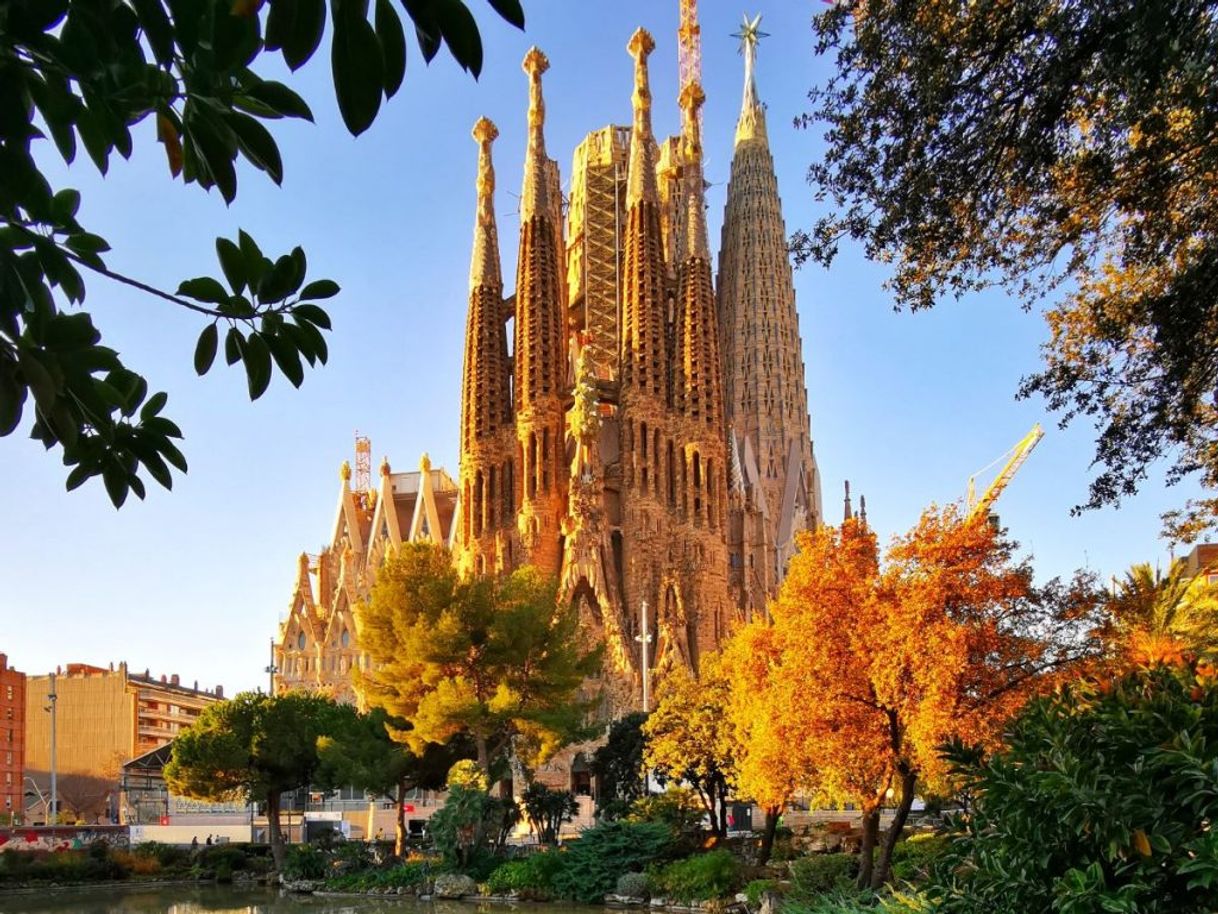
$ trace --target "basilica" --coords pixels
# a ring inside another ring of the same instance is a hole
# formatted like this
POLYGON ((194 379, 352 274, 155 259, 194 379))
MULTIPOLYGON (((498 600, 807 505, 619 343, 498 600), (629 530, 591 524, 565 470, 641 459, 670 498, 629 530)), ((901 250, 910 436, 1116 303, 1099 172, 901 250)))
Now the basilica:
MULTIPOLYGON (((535 47, 526 55, 528 139, 522 182, 516 278, 509 292, 502 273, 495 211, 494 124, 484 117, 475 124, 477 196, 466 323, 457 480, 425 461, 417 473, 394 474, 383 464, 378 485, 345 469, 330 544, 317 556, 302 555, 289 611, 273 647, 274 688, 323 688, 350 698, 351 671, 365 665, 351 607, 366 595, 385 552, 400 542, 427 540, 448 545, 459 568, 467 574, 499 574, 528 563, 559 579, 564 597, 578 603, 587 630, 606 645, 607 682, 616 711, 639 705, 647 666, 698 665, 700 656, 715 649, 734 621, 763 613, 795 548, 795 533, 822 520, 820 481, 812 443, 801 340, 781 205, 755 73, 758 32, 755 21, 741 31, 744 83, 717 265, 712 260, 707 228, 701 123, 704 96, 697 70, 681 73, 679 133, 661 140, 654 135, 648 65, 655 41, 641 28, 628 41, 633 67, 632 123, 595 130, 574 151, 569 195, 564 198, 559 165, 546 151, 543 83, 548 58, 535 47)), ((680 42, 698 41, 697 22, 683 22, 680 42)))

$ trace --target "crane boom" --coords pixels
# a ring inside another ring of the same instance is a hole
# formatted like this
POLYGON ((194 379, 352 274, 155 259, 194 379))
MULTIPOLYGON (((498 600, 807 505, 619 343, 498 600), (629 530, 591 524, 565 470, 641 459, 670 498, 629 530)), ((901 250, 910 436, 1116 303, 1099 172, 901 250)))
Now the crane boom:
POLYGON ((1028 433, 1008 452, 1010 458, 979 499, 975 494, 975 476, 970 477, 968 487, 968 509, 966 519, 971 520, 979 516, 984 517, 988 515, 989 509, 1001 494, 1045 434, 1037 422, 1028 433))

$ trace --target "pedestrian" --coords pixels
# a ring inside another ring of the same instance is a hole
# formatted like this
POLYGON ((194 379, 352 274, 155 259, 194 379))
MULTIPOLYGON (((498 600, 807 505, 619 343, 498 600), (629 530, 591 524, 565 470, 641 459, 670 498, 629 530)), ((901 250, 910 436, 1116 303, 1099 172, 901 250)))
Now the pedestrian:
POLYGON ((197 834, 192 836, 191 846, 192 852, 197 852, 199 844, 197 834))
POLYGON ((208 835, 205 842, 207 846, 211 846, 213 843, 213 839, 211 834, 208 834, 208 835))

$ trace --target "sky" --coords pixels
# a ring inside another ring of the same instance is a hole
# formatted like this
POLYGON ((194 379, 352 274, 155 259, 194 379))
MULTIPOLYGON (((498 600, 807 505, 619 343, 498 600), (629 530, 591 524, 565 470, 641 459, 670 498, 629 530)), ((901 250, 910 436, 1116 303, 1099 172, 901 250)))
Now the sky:
MULTIPOLYGON (((650 60, 656 135, 677 133, 677 0, 572 3, 567 0, 525 0, 527 28, 523 34, 499 20, 482 0, 467 0, 482 29, 487 63, 476 82, 443 53, 428 67, 411 45, 405 83, 365 135, 352 139, 338 118, 325 48, 298 74, 259 62, 263 76, 288 80, 311 104, 317 123, 273 123, 286 166, 282 187, 241 163, 237 201, 171 180, 151 119, 136 127, 132 159, 115 158, 104 181, 83 154, 69 169, 48 147, 39 159, 54 185, 82 191, 81 224, 111 241, 110 268, 170 290, 192 275, 219 275, 213 238, 246 229, 272 257, 303 245, 312 278, 334 277, 344 290, 328 307, 334 322, 328 366, 310 371, 299 391, 278 375, 259 402, 249 403, 242 370, 218 364, 203 380, 191 368, 198 316, 91 275, 86 304, 107 343, 170 398, 165 413, 181 425, 190 470, 169 493, 150 483, 148 500, 113 509, 99 480, 66 494, 60 458, 18 433, 1 440, 0 647, 15 668, 38 674, 71 662, 116 663, 234 692, 265 684, 270 639, 287 611, 299 552, 317 552, 331 537, 343 460, 352 460, 355 432, 371 437, 374 466, 386 455, 397 472, 416 468, 422 452, 456 477, 460 381, 478 150, 469 130, 481 114, 498 124, 496 201, 505 278, 514 276, 518 197, 526 132, 527 78, 519 65, 531 44, 546 52, 546 142, 568 185, 573 150, 586 133, 611 123, 629 124, 632 69, 625 45, 636 25, 650 29, 658 45, 650 60)), ((1072 517, 1069 509, 1085 499, 1095 434, 1084 424, 1062 431, 1040 401, 1015 401, 1019 379, 1037 368, 1044 320, 999 294, 977 295, 918 314, 895 313, 883 285, 887 271, 847 243, 831 269, 805 265, 795 276, 813 433, 829 522, 840 520, 844 479, 866 497, 869 519, 883 541, 912 527, 925 505, 961 499, 970 476, 1005 452, 1039 421, 1047 434, 998 503, 1003 523, 1031 556, 1041 579, 1086 567, 1106 578, 1139 561, 1167 562, 1158 515, 1188 497, 1188 486, 1164 489, 1159 473, 1119 508, 1072 517)), ((756 70, 789 231, 810 225, 822 211, 804 174, 821 147, 818 133, 792 127, 831 62, 814 57, 811 21, 821 2, 751 0, 766 32, 756 70)), ((708 223, 716 252, 742 81, 742 63, 734 38, 743 10, 734 2, 703 0, 701 10, 708 223)))

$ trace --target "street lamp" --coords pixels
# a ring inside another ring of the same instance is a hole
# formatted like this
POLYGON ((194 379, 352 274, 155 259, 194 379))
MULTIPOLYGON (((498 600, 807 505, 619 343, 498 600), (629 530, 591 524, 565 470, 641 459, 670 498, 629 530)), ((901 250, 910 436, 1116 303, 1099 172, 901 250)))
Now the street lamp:
POLYGON ((274 638, 270 638, 270 663, 264 668, 264 672, 268 674, 269 679, 268 688, 269 688, 268 695, 274 696, 274 678, 276 673, 281 672, 275 663, 275 643, 274 638))
POLYGON ((57 824, 57 772, 56 753, 57 723, 56 711, 58 698, 56 684, 56 674, 52 672, 49 676, 49 691, 47 698, 50 704, 43 709, 50 713, 50 799, 47 816, 47 825, 57 824))

